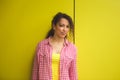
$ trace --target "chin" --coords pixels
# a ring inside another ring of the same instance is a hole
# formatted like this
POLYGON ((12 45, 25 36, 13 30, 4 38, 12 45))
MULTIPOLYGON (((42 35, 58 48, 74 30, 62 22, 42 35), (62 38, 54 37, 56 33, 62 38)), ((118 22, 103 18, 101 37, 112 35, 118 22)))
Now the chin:
POLYGON ((60 38, 65 38, 65 36, 60 36, 60 38))

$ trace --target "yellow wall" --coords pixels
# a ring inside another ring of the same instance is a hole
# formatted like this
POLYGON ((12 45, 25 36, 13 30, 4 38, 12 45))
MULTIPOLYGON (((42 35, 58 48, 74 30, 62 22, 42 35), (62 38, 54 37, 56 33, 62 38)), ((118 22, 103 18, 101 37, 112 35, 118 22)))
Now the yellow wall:
POLYGON ((75 22, 76 26, 75 30, 76 44, 78 48, 78 54, 79 61, 78 59, 79 80, 120 80, 120 0, 76 0, 76 3, 75 8, 76 6, 75 12, 76 10, 75 19, 76 17, 75 22))
POLYGON ((51 26, 50 24, 53 17, 58 11, 64 12, 72 16, 73 18, 73 0, 31 0, 1 0, 0 3, 0 80, 30 80, 32 67, 32 63, 35 52, 35 48, 38 42, 44 38, 47 32, 50 28, 51 26))
MULTIPOLYGON (((44 39, 45 36, 47 32, 50 28, 50 23, 53 16, 59 11, 64 12, 68 14, 73 18, 73 0, 59 0, 61 1, 55 0, 33 0, 1 0, 0 3, 0 80, 30 80, 31 75, 32 63, 34 57, 36 44, 41 40, 44 39)), ((120 45, 120 12, 120 1, 118 0, 74 0, 76 1, 75 8, 75 39, 76 45, 78 49, 78 57, 77 61, 78 73, 79 80, 120 80, 120 76, 119 78, 120 72, 120 58, 119 60, 120 54, 120 49, 119 51, 120 45)))

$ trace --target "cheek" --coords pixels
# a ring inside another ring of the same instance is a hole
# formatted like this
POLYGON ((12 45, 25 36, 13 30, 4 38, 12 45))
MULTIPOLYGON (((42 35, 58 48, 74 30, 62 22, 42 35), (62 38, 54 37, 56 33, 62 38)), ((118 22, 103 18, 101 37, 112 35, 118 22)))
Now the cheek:
POLYGON ((57 30, 58 31, 62 31, 64 29, 62 27, 58 27, 57 30))
POLYGON ((70 29, 69 28, 65 31, 68 32, 69 32, 70 29))
POLYGON ((62 28, 56 27, 55 31, 56 33, 60 33, 62 30, 62 28))

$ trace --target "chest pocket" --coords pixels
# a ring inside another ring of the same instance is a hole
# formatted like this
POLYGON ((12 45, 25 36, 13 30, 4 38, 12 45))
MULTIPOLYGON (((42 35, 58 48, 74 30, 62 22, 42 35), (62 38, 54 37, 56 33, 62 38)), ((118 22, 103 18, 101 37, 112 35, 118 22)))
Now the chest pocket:
POLYGON ((63 62, 64 66, 67 68, 69 68, 72 60, 74 59, 71 57, 65 56, 63 62))

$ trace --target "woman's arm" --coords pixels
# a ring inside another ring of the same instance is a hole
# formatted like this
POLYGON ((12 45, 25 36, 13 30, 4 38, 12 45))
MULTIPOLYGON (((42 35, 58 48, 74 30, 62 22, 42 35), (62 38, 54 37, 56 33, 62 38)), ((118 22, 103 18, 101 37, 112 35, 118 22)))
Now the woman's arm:
POLYGON ((71 61, 71 65, 69 69, 69 72, 70 80, 78 80, 77 70, 76 63, 76 57, 77 59, 76 54, 76 47, 74 51, 73 50, 74 55, 74 59, 71 61))
POLYGON ((39 46, 37 46, 36 53, 34 59, 32 72, 32 80, 38 80, 39 78, 38 74, 39 70, 39 54, 38 56, 39 52, 39 46))

